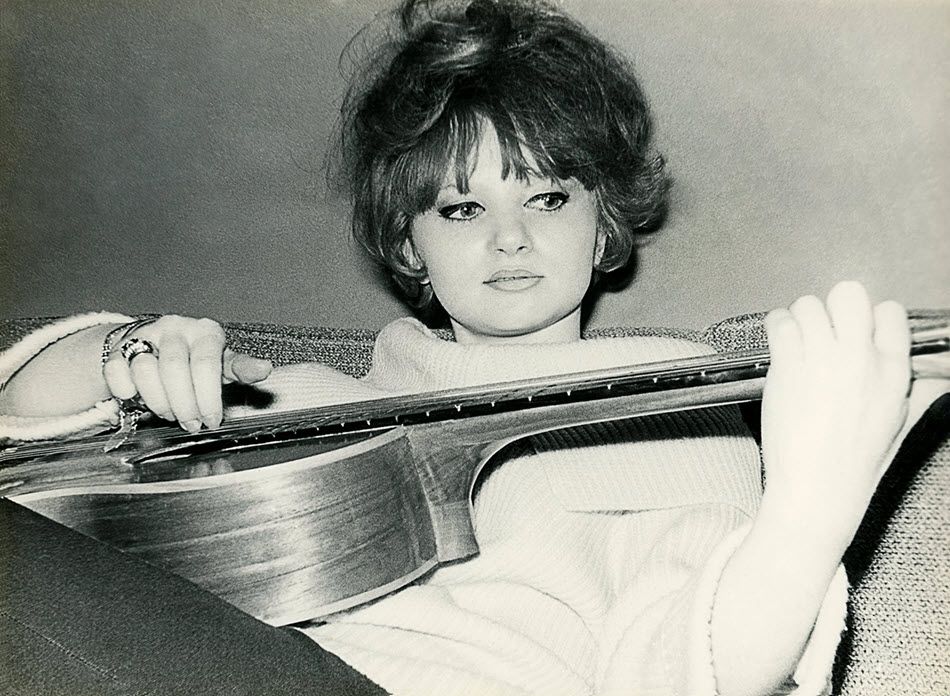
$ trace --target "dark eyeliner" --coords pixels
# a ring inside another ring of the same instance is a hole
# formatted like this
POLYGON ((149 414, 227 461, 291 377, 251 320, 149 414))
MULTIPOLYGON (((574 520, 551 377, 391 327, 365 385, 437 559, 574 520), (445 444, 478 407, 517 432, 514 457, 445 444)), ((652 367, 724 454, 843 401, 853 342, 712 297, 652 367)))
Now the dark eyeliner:
POLYGON ((546 212, 555 212, 562 209, 570 199, 570 194, 563 191, 548 191, 534 195, 528 202, 544 200, 552 197, 561 203, 554 208, 540 208, 539 210, 546 212))
POLYGON ((443 206, 437 209, 438 214, 444 219, 454 222, 464 222, 477 217, 477 213, 471 217, 461 218, 450 217, 455 213, 468 206, 472 206, 474 208, 482 208, 481 205, 473 201, 464 201, 462 202, 443 206))

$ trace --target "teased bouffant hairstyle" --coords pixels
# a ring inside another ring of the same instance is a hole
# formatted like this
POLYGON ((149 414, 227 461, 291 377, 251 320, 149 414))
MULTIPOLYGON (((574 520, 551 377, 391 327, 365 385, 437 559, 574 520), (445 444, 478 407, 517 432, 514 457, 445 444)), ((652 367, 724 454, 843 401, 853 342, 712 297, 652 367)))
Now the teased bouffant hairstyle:
POLYGON ((481 128, 489 123, 496 131, 502 150, 504 176, 576 179, 596 196, 599 229, 606 237, 605 253, 595 270, 606 274, 630 262, 637 236, 653 230, 665 212, 669 184, 662 158, 650 149, 651 123, 647 103, 630 66, 621 56, 572 19, 547 4, 530 0, 405 0, 397 15, 396 32, 383 41, 346 97, 342 116, 342 163, 352 188, 354 236, 377 262, 385 267, 411 304, 423 309, 433 299, 425 268, 419 268, 410 249, 412 219, 432 206, 451 166, 460 191, 467 191, 471 155, 477 148, 481 128))

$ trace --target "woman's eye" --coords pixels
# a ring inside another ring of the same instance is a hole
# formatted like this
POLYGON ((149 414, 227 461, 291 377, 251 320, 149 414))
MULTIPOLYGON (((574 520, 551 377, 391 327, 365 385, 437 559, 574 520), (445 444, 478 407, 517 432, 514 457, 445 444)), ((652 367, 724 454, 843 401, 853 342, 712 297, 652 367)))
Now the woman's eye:
POLYGON ((481 205, 474 202, 469 201, 441 207, 438 211, 440 215, 444 218, 452 220, 469 220, 478 216, 483 209, 481 205))
POLYGON ((525 205, 529 207, 544 211, 554 211, 560 209, 567 201, 569 197, 568 194, 561 192, 546 192, 532 197, 525 205))

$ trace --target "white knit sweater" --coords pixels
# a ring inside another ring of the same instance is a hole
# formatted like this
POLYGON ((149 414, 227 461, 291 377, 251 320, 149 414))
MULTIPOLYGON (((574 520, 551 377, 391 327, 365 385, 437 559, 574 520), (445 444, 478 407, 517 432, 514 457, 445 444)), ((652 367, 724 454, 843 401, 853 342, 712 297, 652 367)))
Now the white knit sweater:
MULTIPOLYGON (((756 512, 761 489, 759 452, 734 407, 697 410, 577 427, 530 437, 500 453, 504 465, 493 468, 475 500, 475 524, 480 553, 473 559, 439 568, 423 581, 369 605, 301 630, 393 694, 681 694, 685 696, 717 693, 709 624, 720 574, 756 512)), ((666 337, 630 337, 548 345, 465 346, 439 339, 413 319, 401 319, 389 324, 377 337, 371 373, 357 381, 319 364, 302 364, 278 368, 258 387, 274 397, 267 410, 281 410, 692 356, 710 352, 706 346, 666 337)), ((846 610, 846 580, 839 568, 795 674, 778 693, 828 694, 828 681, 846 610)), ((44 422, 41 429, 66 433, 94 417, 92 410, 82 417, 44 422)), ((9 378, 11 355, 19 363, 28 352, 22 343, 0 356, 0 378, 9 378)), ((246 406, 227 409, 226 418, 260 411, 246 406)), ((45 339, 28 344, 39 351, 57 331, 47 326, 45 339)), ((111 415, 101 408, 100 426, 108 425, 111 415)), ((9 423, 0 422, 0 436, 10 434, 9 423)), ((58 333, 70 333, 67 320, 58 333)))

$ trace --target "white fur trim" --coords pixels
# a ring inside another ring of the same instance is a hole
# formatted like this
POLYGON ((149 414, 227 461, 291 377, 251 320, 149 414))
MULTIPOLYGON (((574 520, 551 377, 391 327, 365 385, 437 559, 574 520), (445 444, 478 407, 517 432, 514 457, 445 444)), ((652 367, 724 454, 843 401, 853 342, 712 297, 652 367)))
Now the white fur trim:
POLYGON ((792 693, 798 696, 807 696, 831 693, 831 675, 838 644, 846 627, 848 592, 848 582, 844 566, 840 565, 828 588, 806 648, 794 673, 794 680, 798 687, 792 693))
MULTIPOLYGON (((801 696, 823 696, 831 693, 831 675, 838 644, 846 625, 848 583, 844 567, 840 565, 827 591, 808 641, 794 672, 793 682, 777 693, 801 696)), ((713 607, 720 579, 727 563, 751 529, 751 523, 742 526, 726 536, 710 556, 698 580, 698 586, 690 620, 690 668, 687 694, 719 694, 713 661, 711 629, 713 607)))
POLYGON ((737 528, 724 538, 709 556, 698 578, 688 629, 689 643, 687 647, 690 656, 688 660, 689 669, 686 693, 697 696, 702 695, 715 696, 718 692, 715 670, 713 662, 711 629, 713 607, 721 576, 728 562, 752 528, 750 523, 737 528))
MULTIPOLYGON (((118 423, 118 406, 115 400, 109 399, 98 403, 86 411, 65 416, 43 417, 0 416, 0 442, 9 440, 24 441, 47 439, 66 436, 86 431, 101 431, 118 423)), ((95 312, 71 316, 51 323, 27 335, 0 355, 0 389, 22 367, 45 348, 65 337, 92 326, 114 323, 124 323, 134 320, 127 315, 109 312, 95 312)))

